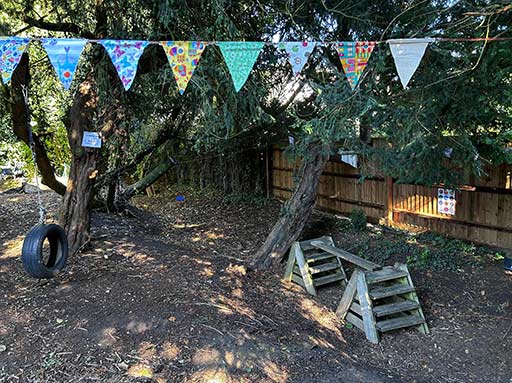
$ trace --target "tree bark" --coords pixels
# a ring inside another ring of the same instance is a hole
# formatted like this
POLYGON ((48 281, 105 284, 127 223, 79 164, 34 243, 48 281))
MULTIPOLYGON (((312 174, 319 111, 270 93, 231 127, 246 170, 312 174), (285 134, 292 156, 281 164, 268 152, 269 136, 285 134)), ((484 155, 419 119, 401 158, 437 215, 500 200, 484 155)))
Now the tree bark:
POLYGON ((282 213, 264 242, 255 255, 250 265, 250 269, 257 270, 267 269, 280 262, 283 256, 291 245, 300 235, 312 211, 316 199, 319 180, 325 165, 329 157, 329 147, 317 143, 310 146, 307 155, 304 159, 300 169, 300 180, 292 196, 282 209, 282 213))
POLYGON ((70 111, 70 123, 68 129, 68 138, 72 152, 72 160, 67 190, 62 203, 60 217, 60 224, 67 233, 69 249, 72 254, 77 252, 89 239, 90 223, 94 185, 97 172, 97 167, 100 157, 100 151, 96 149, 89 149, 81 147, 81 138, 85 130, 95 130, 93 126, 97 105, 97 95, 94 78, 91 73, 88 78, 81 84, 70 111))
MULTIPOLYGON (((29 126, 28 124, 30 120, 28 114, 29 109, 23 94, 23 87, 28 87, 30 82, 29 63, 29 58, 28 54, 24 53, 19 64, 15 70, 11 82, 11 97, 12 101, 11 108, 13 131, 17 137, 30 146, 28 132, 29 126)), ((36 160, 38 168, 41 174, 41 182, 59 194, 63 196, 67 188, 63 184, 56 179, 53 167, 47 155, 45 147, 37 135, 33 134, 34 145, 36 156, 36 160)))
POLYGON ((120 195, 115 205, 120 206, 126 205, 127 201, 137 193, 144 190, 153 184, 164 174, 170 169, 173 164, 171 161, 168 160, 164 162, 159 164, 140 180, 135 183, 131 185, 120 195))

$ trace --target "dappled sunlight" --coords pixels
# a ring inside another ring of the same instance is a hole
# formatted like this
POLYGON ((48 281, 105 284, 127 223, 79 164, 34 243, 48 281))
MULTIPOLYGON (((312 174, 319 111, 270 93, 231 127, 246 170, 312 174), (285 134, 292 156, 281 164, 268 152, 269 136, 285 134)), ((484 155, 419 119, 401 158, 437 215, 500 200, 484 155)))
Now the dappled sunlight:
POLYGON ((208 368, 210 369, 201 370, 194 373, 189 379, 185 380, 185 382, 196 383, 236 383, 241 381, 235 380, 231 378, 227 371, 223 368, 208 368))
MULTIPOLYGON (((323 308, 319 306, 313 301, 309 299, 303 299, 300 304, 301 311, 305 318, 306 318, 317 323, 324 328, 330 331, 340 339, 344 339, 339 328, 339 320, 334 313, 323 308)), ((329 344, 330 348, 333 346, 329 344)))
POLYGON ((0 258, 11 258, 20 257, 24 239, 24 238, 25 237, 20 235, 13 239, 3 243, 2 246, 2 251, 0 254, 0 258))
POLYGON ((264 360, 259 363, 262 369, 265 374, 272 382, 279 383, 286 383, 289 375, 286 369, 281 366, 277 365, 274 361, 264 360))
POLYGON ((103 329, 101 333, 101 338, 99 344, 102 347, 115 345, 118 341, 119 340, 118 336, 116 336, 117 331, 116 328, 112 327, 108 327, 104 329, 103 329))
POLYGON ((154 327, 150 324, 145 322, 139 321, 131 321, 127 324, 126 329, 129 331, 139 334, 145 333, 147 331, 153 328, 154 327))
POLYGON ((161 345, 160 357, 168 361, 172 361, 178 358, 178 357, 180 353, 180 348, 175 344, 168 341, 166 341, 161 345))

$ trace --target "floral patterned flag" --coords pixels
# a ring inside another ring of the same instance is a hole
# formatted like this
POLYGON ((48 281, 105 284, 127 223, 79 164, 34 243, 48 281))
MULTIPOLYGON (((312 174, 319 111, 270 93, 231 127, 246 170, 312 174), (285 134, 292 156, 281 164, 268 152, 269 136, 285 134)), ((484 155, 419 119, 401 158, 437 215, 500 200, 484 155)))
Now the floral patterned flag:
POLYGON ((68 90, 74 77, 77 68, 78 62, 87 40, 79 39, 67 39, 61 38, 57 39, 53 38, 43 38, 41 42, 48 55, 50 61, 55 69, 58 77, 61 81, 65 89, 68 90))
POLYGON ((405 89, 418 67, 429 43, 436 40, 430 38, 426 38, 422 39, 405 39, 387 40, 394 59, 396 68, 403 87, 405 89))
POLYGON ((160 43, 163 47, 175 76, 179 91, 180 94, 183 94, 197 66, 201 56, 206 46, 206 42, 196 41, 164 41, 160 43))
POLYGON ((125 89, 128 90, 132 84, 136 74, 138 62, 144 50, 149 43, 148 41, 126 40, 104 40, 99 42, 107 51, 116 69, 125 89))
POLYGON ((355 89, 363 72, 367 65, 367 63, 376 44, 375 42, 370 42, 366 41, 364 42, 340 42, 336 43, 338 54, 344 71, 348 81, 353 91, 355 89))
POLYGON ((6 84, 10 82, 13 72, 18 64, 30 41, 30 38, 12 37, 6 38, 0 38, 0 75, 3 83, 6 84))
POLYGON ((279 44, 279 48, 286 51, 295 76, 299 75, 316 45, 316 42, 283 42, 279 44))
POLYGON ((240 90, 245 83, 264 44, 263 42, 218 42, 217 44, 221 51, 232 78, 236 92, 240 90))

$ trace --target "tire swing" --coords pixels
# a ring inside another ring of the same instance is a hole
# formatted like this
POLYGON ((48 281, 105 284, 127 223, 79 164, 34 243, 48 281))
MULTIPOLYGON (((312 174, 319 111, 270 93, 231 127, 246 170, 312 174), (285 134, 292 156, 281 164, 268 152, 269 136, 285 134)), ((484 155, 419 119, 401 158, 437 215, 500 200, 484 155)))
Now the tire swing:
POLYGON ((42 279, 49 279, 55 277, 66 266, 68 255, 68 246, 66 234, 62 228, 55 224, 45 224, 46 211, 43 206, 39 184, 35 148, 30 121, 30 115, 28 107, 28 93, 27 88, 23 85, 23 93, 25 101, 27 115, 28 139, 32 154, 32 158, 34 165, 38 204, 39 210, 39 222, 28 233, 23 242, 21 259, 25 270, 30 275, 35 278, 42 279), (46 241, 49 246, 45 246, 46 241))

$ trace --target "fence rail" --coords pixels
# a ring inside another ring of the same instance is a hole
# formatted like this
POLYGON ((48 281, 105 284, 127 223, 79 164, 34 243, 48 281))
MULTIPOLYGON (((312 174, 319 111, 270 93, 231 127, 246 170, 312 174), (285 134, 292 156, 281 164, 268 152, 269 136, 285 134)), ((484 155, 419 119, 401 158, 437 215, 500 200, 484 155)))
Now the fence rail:
MULTIPOLYGON (((394 226, 422 228, 449 235, 449 236, 504 248, 512 248, 512 189, 511 185, 512 165, 503 165, 490 169, 485 177, 477 179, 471 178, 471 185, 462 187, 456 191, 456 212, 454 216, 442 214, 438 211, 437 196, 437 188, 419 185, 397 184, 390 177, 374 176, 361 181, 359 171, 347 164, 330 160, 326 165, 318 188, 317 207, 323 209, 346 214, 356 207, 361 208, 369 218, 394 226)), ((272 158, 272 195, 285 200, 290 197, 294 186, 294 169, 297 165, 289 162, 280 148, 274 148, 272 158)))

